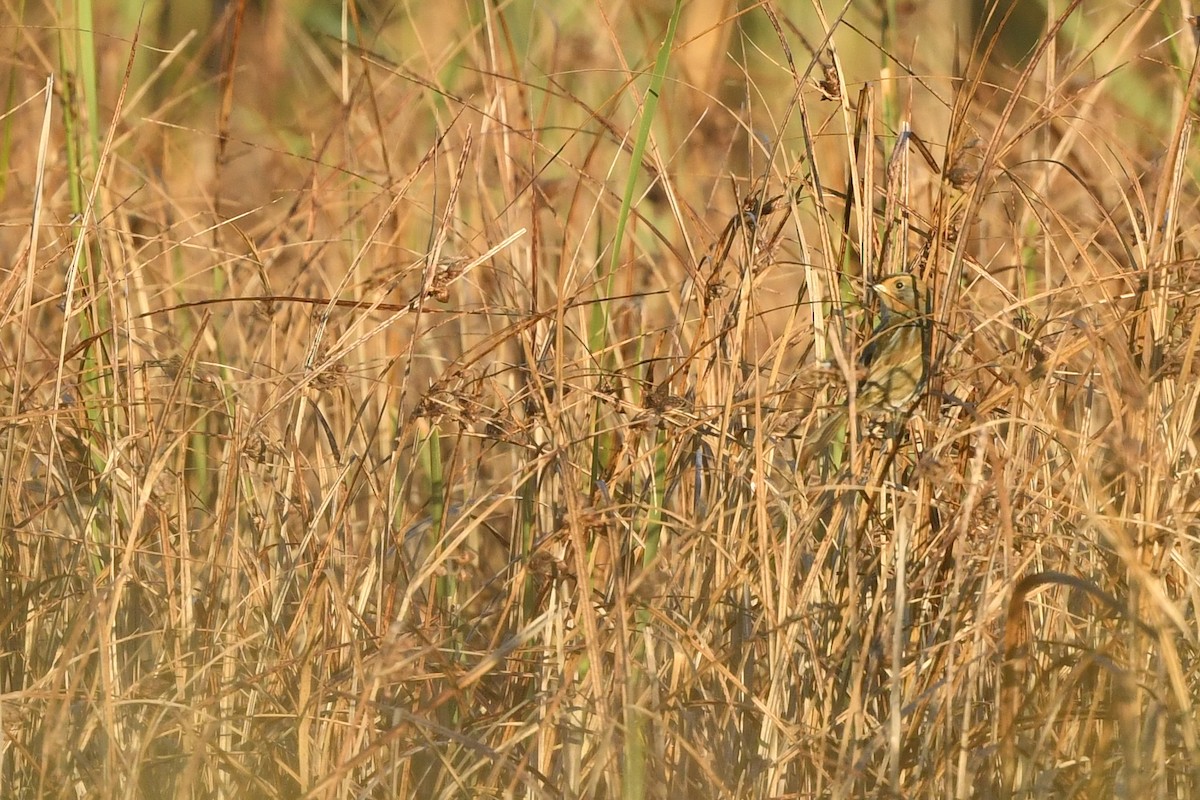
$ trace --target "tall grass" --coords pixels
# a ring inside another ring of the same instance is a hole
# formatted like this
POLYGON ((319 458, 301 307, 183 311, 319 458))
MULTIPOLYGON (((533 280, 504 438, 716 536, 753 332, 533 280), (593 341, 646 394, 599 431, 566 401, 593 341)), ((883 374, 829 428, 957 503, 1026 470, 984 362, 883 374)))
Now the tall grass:
POLYGON ((7 412, 0 433, 0 794, 6 797, 1187 798, 1200 792, 1198 345, 1195 101, 1200 75, 1192 23, 1159 2, 1023 4, 1020 12, 890 2, 812 5, 509 3, 339 5, 277 1, 189 7, 7 4, 4 146, 0 359, 7 412), (858 384, 855 362, 874 315, 867 286, 891 271, 916 271, 932 288, 931 382, 912 413, 849 425, 826 450, 801 459, 808 435, 858 384))

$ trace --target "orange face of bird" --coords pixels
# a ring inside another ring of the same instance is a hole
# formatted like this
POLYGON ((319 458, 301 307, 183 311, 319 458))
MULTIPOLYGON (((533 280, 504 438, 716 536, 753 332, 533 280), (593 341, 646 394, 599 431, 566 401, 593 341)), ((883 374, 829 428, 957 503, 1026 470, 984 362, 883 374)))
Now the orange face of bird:
POLYGON ((896 274, 886 278, 872 287, 879 297, 885 309, 894 314, 907 317, 915 316, 923 312, 925 293, 925 285, 914 276, 907 274, 896 274))

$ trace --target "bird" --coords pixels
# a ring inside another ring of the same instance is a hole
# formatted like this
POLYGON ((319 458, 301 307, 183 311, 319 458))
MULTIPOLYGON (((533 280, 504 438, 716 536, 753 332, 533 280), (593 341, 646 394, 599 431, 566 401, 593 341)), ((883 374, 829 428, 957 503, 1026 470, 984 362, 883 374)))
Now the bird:
MULTIPOLYGON (((908 409, 918 398, 927 378, 928 304, 925 284, 913 274, 897 273, 884 278, 871 287, 880 300, 880 319, 861 351, 855 406, 857 412, 873 418, 895 415, 908 409)), ((848 418, 849 402, 839 407, 808 436, 799 461, 802 467, 815 455, 826 450, 848 418)))

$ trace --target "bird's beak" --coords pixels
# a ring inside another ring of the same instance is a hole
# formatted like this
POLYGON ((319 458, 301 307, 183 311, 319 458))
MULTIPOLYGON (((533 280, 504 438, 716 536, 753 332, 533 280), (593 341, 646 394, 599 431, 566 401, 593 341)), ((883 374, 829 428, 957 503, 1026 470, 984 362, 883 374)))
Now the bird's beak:
POLYGON ((880 295, 884 295, 889 297, 893 297, 892 292, 888 289, 887 284, 879 283, 872 286, 873 291, 880 295))

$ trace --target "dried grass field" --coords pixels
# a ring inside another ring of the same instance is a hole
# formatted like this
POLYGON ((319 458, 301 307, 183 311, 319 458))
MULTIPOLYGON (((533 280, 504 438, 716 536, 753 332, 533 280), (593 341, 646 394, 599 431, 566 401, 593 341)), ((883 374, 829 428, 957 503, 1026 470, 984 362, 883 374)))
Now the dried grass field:
POLYGON ((0 798, 760 798, 1089 798, 1200 798, 1200 190, 1198 30, 1190 4, 1131 0, 976 2, 717 0, 442 2, 243 0, 203 3, 3 0, 0 194, 0 798), (919 396, 896 410, 867 409, 863 359, 880 313, 877 282, 899 272, 924 281, 919 396))

